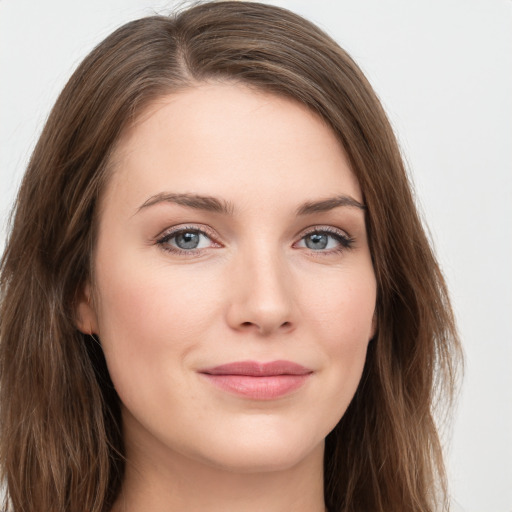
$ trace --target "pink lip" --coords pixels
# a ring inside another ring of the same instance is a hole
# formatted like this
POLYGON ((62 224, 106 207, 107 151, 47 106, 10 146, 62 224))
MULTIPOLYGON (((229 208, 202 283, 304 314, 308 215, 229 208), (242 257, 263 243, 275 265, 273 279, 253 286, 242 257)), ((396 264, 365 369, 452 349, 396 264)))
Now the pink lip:
POLYGON ((243 361, 226 364, 201 370, 199 373, 205 376, 208 380, 221 389, 238 395, 257 400, 272 400, 286 395, 302 386, 306 381, 313 371, 301 365, 289 361, 279 360, 274 362, 262 363, 251 361, 243 361))

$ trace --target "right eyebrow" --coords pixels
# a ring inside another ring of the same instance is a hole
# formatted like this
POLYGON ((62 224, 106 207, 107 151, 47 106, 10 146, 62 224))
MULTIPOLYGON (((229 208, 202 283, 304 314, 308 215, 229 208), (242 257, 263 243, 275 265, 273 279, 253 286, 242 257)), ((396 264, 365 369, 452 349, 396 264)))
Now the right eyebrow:
POLYGON ((150 197, 138 208, 136 213, 138 213, 142 210, 157 204, 164 203, 172 203, 190 208, 224 214, 225 215, 232 215, 234 211, 234 206, 229 202, 210 196, 203 196, 195 194, 184 193, 180 194, 177 193, 163 192, 150 197))
POLYGON ((297 211, 297 215, 307 215, 319 212, 324 212, 332 210, 339 207, 350 207, 362 210, 366 210, 366 206, 351 196, 347 195, 339 195, 337 196, 317 201, 308 202, 299 207, 297 211))

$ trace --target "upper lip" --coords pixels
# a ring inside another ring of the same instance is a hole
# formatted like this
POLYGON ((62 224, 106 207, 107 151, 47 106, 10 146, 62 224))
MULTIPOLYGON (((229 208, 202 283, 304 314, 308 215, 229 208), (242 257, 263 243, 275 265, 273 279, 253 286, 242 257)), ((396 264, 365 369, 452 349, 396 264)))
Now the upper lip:
POLYGON ((245 361, 241 361, 224 364, 218 366, 202 369, 200 373, 212 375, 237 375, 261 377, 283 375, 304 375, 312 373, 312 370, 294 362, 283 360, 278 360, 269 362, 245 361))

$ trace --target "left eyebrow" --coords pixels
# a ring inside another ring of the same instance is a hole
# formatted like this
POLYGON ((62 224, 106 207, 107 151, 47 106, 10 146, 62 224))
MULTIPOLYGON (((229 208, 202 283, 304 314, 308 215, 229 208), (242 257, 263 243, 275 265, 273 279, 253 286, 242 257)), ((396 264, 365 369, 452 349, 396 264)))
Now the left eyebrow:
POLYGON ((203 196, 195 194, 184 193, 181 194, 166 192, 155 195, 146 200, 138 209, 137 212, 160 203, 171 203, 190 208, 228 215, 232 215, 234 210, 233 206, 230 202, 221 200, 211 196, 203 196))
POLYGON ((297 215, 307 215, 320 212, 325 212, 340 207, 348 207, 357 208, 365 211, 367 207, 352 197, 347 195, 341 195, 313 202, 306 202, 297 209, 297 215))

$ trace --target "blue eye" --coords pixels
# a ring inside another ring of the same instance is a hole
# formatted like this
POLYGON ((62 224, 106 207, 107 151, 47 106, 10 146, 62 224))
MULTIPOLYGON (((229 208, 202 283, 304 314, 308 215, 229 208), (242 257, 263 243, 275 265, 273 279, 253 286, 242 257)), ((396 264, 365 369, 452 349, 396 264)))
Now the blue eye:
POLYGON ((314 251, 335 252, 350 248, 354 241, 348 236, 337 231, 332 233, 330 230, 315 230, 315 231, 308 233, 302 237, 296 246, 302 248, 306 248, 314 251))
POLYGON ((181 229, 168 233, 161 238, 157 243, 170 252, 191 251, 212 247, 214 244, 210 238, 202 231, 198 229, 184 228, 186 229, 181 229))
POLYGON ((304 238, 306 247, 313 250, 322 250, 327 248, 331 237, 327 234, 313 233, 314 234, 308 235, 304 238))
POLYGON ((183 232, 173 237, 174 243, 181 249, 187 250, 199 248, 198 247, 200 243, 201 235, 195 232, 183 232))

